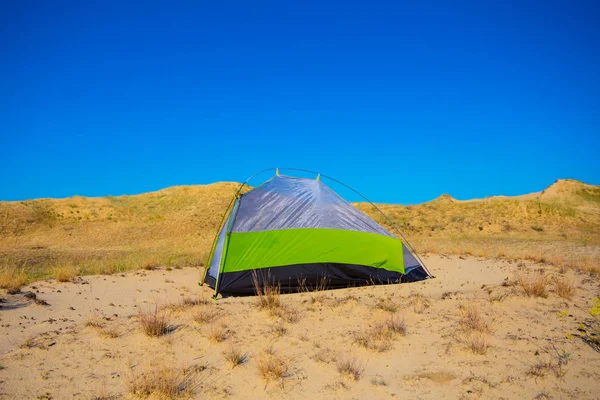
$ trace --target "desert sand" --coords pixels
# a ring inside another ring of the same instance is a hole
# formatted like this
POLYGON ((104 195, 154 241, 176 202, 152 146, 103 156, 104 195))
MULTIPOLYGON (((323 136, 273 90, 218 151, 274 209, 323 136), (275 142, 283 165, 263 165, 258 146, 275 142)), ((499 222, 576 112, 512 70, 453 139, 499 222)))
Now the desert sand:
MULTIPOLYGON (((193 398, 418 398, 422 399, 489 398, 523 399, 559 398, 600 399, 600 353, 583 339, 592 318, 589 311, 600 292, 600 281, 584 273, 536 263, 459 256, 429 255, 424 259, 435 279, 415 283, 364 287, 280 295, 280 313, 258 308, 257 297, 231 297, 213 301, 211 288, 198 286, 199 270, 195 268, 140 270, 122 274, 76 277, 73 282, 59 283, 52 279, 30 283, 14 295, 2 294, 0 313, 0 398, 77 399, 126 398, 157 376, 171 376, 176 394, 193 398), (165 334, 155 337, 146 336, 141 327, 138 312, 153 311, 157 306, 170 322, 165 334), (515 280, 516 274, 548 277, 546 297, 528 296, 515 280), (558 295, 552 279, 573 280, 575 291, 571 301, 558 295), (268 359, 278 365, 282 376, 263 377, 258 368, 268 359), (390 320, 405 327, 377 336, 390 320), (239 352, 240 364, 233 367, 224 354, 239 352), (469 318, 478 320, 469 326, 469 318)), ((149 398, 161 398, 159 388, 149 398)))

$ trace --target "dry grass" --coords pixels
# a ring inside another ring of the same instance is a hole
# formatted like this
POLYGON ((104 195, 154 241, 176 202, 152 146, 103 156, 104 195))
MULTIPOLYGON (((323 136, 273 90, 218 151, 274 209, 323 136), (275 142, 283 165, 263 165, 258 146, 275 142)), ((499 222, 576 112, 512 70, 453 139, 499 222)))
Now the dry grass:
POLYGON ((415 313, 422 313, 431 306, 431 301, 423 295, 418 293, 413 293, 406 299, 406 306, 412 308, 415 313))
POLYGON ((539 297, 546 298, 548 295, 547 290, 548 282, 548 278, 543 272, 527 273, 521 273, 516 273, 516 278, 518 286, 522 289, 525 294, 530 297, 539 297))
POLYGON ((214 321, 218 316, 218 311, 213 309, 200 309, 193 314, 193 320, 197 323, 201 325, 214 321))
POLYGON ((270 281, 270 274, 265 277, 260 273, 255 270, 252 276, 255 293, 257 297, 256 304, 259 309, 266 310, 270 312, 283 306, 282 304, 280 295, 281 291, 280 284, 270 281))
POLYGON ((24 270, 25 269, 6 266, 0 269, 0 288, 6 289, 9 294, 19 293, 20 288, 27 282, 27 276, 24 270))
POLYGON ((338 371, 342 376, 347 377, 355 381, 359 380, 363 372, 365 367, 359 361, 356 356, 343 356, 338 358, 336 365, 338 371))
POLYGON ((94 315, 84 323, 85 326, 94 329, 101 337, 108 338, 117 338, 120 334, 120 330, 116 327, 111 326, 107 326, 105 321, 97 315, 94 315))
POLYGON ((100 336, 104 338, 116 338, 120 336, 120 331, 117 327, 107 326, 104 326, 97 328, 97 331, 100 336))
POLYGON ((380 298, 375 305, 376 308, 379 309, 390 312, 395 312, 399 309, 399 305, 390 299, 388 298, 380 298))
POLYGON ((161 365, 154 367, 147 367, 142 369, 142 367, 128 368, 125 374, 125 380, 127 391, 131 396, 145 398, 172 399, 176 398, 189 397, 194 394, 194 387, 191 370, 183 369, 178 369, 170 367, 166 365, 161 365))
POLYGON ((170 321, 165 310, 160 310, 157 304, 152 311, 152 308, 144 310, 140 309, 138 312, 138 319, 143 331, 147 336, 156 337, 169 333, 172 328, 170 321))
POLYGON ((100 328, 104 326, 104 322, 103 321, 99 316, 95 315, 94 315, 87 320, 84 325, 87 327, 94 328, 100 328))
POLYGON ((208 328, 206 333, 207 337, 211 342, 218 343, 222 342, 226 340, 230 337, 231 333, 225 325, 215 324, 211 324, 208 328))
POLYGON ((484 314, 476 303, 472 303, 460 307, 460 318, 459 323, 461 331, 460 336, 469 350, 475 354, 482 355, 486 353, 490 346, 489 339, 489 335, 493 333, 494 329, 494 320, 484 315, 484 314))
POLYGON ((77 274, 77 272, 75 268, 71 266, 59 266, 54 268, 53 273, 54 278, 58 282, 68 282, 72 280, 77 274))
POLYGON ((223 351, 223 355, 225 359, 229 364, 233 368, 242 364, 247 360, 247 354, 242 352, 240 348, 232 344, 231 343, 227 350, 223 351))
POLYGON ((287 328, 281 323, 274 323, 270 328, 270 332, 276 337, 280 337, 285 335, 287 332, 287 328))
POLYGON ((280 380, 283 385, 283 380, 287 375, 289 367, 286 361, 271 349, 267 349, 258 355, 255 359, 256 366, 260 375, 267 383, 272 380, 280 380))
POLYGON ((382 323, 377 323, 367 330, 353 333, 353 342, 366 349, 382 352, 389 350, 393 348, 393 340, 397 335, 406 336, 406 328, 404 320, 400 320, 398 316, 391 315, 382 323))
POLYGON ((567 300, 572 300, 575 294, 575 289, 574 282, 573 278, 565 276, 555 276, 552 280, 553 285, 554 289, 558 296, 567 300))
POLYGON ((371 384, 375 386, 387 386, 387 383, 384 378, 378 375, 370 379, 371 384))
POLYGON ((271 316, 279 318, 284 321, 290 323, 294 323, 298 322, 300 318, 300 314, 298 310, 294 307, 281 305, 280 307, 272 308, 269 311, 271 316))
POLYGON ((493 321, 484 315, 477 304, 473 303, 464 306, 460 306, 460 313, 461 311, 460 325, 464 332, 469 333, 474 331, 486 334, 491 334, 493 331, 493 321))
POLYGON ((477 331, 472 332, 468 333, 465 340, 468 348, 475 354, 481 355, 485 354, 490 346, 487 335, 481 332, 477 331))
POLYGON ((167 308, 173 311, 183 311, 189 308, 197 306, 204 306, 211 305, 211 301, 209 299, 200 296, 196 297, 182 296, 179 301, 173 304, 168 304, 167 308))

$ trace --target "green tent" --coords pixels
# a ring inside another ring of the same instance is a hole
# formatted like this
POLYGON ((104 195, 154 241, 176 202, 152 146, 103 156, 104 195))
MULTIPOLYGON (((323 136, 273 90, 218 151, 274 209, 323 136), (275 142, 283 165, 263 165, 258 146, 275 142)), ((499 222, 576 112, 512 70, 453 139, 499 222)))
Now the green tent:
POLYGON ((431 277, 419 258, 406 241, 399 239, 342 198, 325 185, 319 177, 315 179, 286 176, 277 174, 261 185, 243 194, 238 193, 215 240, 204 281, 215 289, 215 294, 250 294, 254 292, 253 277, 256 271, 281 285, 282 291, 296 291, 300 285, 317 285, 319 280, 326 279, 330 288, 345 287, 371 283, 391 283, 426 279, 431 277))

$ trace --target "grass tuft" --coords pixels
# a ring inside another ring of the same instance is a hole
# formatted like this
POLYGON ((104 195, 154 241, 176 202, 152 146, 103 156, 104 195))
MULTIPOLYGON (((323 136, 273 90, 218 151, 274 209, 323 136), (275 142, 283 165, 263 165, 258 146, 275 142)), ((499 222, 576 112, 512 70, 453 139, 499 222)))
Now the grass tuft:
POLYGON ((272 380, 280 380, 283 385, 283 380, 287 375, 289 367, 285 360, 279 356, 271 349, 268 351, 264 351, 255 358, 255 362, 260 375, 267 383, 272 380))
POLYGON ((575 294, 575 290, 574 281, 572 278, 565 276, 555 276, 552 281, 556 294, 562 298, 568 300, 572 300, 575 294))
POLYGON ((247 358, 247 354, 242 352, 239 347, 235 346, 232 343, 228 348, 228 349, 223 352, 223 355, 226 361, 230 364, 231 368, 234 368, 244 363, 247 358))
POLYGON ((166 365, 160 365, 156 367, 138 370, 137 368, 129 368, 126 372, 125 377, 127 390, 130 395, 137 397, 166 399, 170 399, 182 397, 191 397, 194 393, 194 388, 191 371, 184 369, 178 369, 170 367, 166 365))
POLYGON ((336 365, 338 372, 343 376, 348 377, 355 381, 359 380, 364 370, 364 366, 360 363, 356 357, 351 356, 349 357, 341 357, 337 359, 336 365))
POLYGON ((73 279, 76 275, 76 271, 74 267, 70 266, 59 266, 54 268, 53 273, 54 277, 57 282, 69 282, 73 280, 73 279))
POLYGON ((527 274, 523 273, 519 273, 516 275, 516 279, 519 286, 527 296, 532 297, 537 297, 546 298, 548 295, 547 291, 548 279, 546 275, 541 272, 536 273, 531 273, 527 274))
POLYGON ((9 294, 14 294, 19 292, 21 287, 27 282, 27 276, 24 269, 20 269, 12 267, 6 267, 0 268, 0 288, 6 289, 9 294))
POLYGON ((170 332, 171 328, 170 321, 165 310, 159 310, 158 305, 154 305, 154 310, 148 309, 144 310, 140 309, 138 313, 138 319, 143 331, 147 336, 156 337, 164 335, 170 332))

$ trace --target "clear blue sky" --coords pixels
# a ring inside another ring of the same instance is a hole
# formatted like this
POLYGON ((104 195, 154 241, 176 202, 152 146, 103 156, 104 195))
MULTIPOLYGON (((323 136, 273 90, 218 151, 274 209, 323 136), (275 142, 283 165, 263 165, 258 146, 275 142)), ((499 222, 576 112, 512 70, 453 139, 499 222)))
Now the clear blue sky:
POLYGON ((540 190, 558 178, 569 177, 600 185, 600 6, 597 1, 531 2, 334 2, 260 2, 5 1, 0 8, 0 200, 52 197, 133 194, 181 184, 202 184, 217 181, 241 181, 258 170, 274 166, 292 166, 320 171, 346 182, 380 203, 418 203, 446 193, 461 199, 497 194, 518 194, 540 190))

